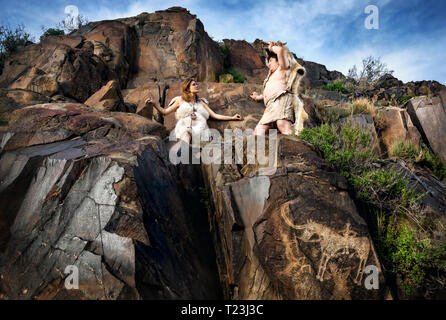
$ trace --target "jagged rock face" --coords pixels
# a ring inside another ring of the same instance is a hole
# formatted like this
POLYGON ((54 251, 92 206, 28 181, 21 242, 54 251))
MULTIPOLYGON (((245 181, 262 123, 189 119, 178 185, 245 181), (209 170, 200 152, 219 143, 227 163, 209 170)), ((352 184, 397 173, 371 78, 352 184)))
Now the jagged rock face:
POLYGON ((423 137, 424 141, 428 142, 433 151, 438 154, 442 161, 446 163, 446 142, 445 138, 446 126, 446 110, 445 106, 442 102, 441 97, 436 96, 434 97, 420 97, 414 98, 407 102, 406 107, 407 111, 411 117, 412 121, 423 137))
POLYGON ((125 106, 118 82, 114 80, 108 82, 106 86, 103 87, 85 101, 85 105, 89 106, 99 111, 126 111, 126 106, 125 106))
POLYGON ((214 41, 207 35, 201 22, 185 9, 174 8, 149 14, 142 14, 136 17, 106 21, 92 22, 67 36, 54 36, 42 38, 41 43, 29 45, 22 48, 8 59, 0 79, 0 87, 28 89, 49 96, 60 94, 84 102, 110 80, 117 80, 121 89, 138 87, 149 81, 183 79, 187 77, 195 77, 201 81, 215 81, 216 74, 223 70, 223 57, 214 41))
POLYGON ((247 82, 252 83, 258 84, 262 84, 268 74, 268 69, 261 57, 255 49, 247 42, 243 40, 232 40, 224 39, 224 44, 228 46, 229 50, 227 58, 228 67, 233 68, 239 71, 247 78, 247 82))
POLYGON ((216 164, 202 165, 203 173, 210 192, 213 206, 209 213, 212 226, 215 230, 216 249, 220 275, 226 298, 247 299, 380 299, 387 298, 389 293, 386 287, 379 262, 365 222, 359 215, 354 203, 349 194, 347 181, 334 171, 332 167, 319 157, 309 145, 299 139, 280 135, 277 150, 277 170, 271 174, 260 174, 261 167, 250 165, 220 165, 216 164), (380 272, 378 290, 368 290, 364 285, 364 268, 369 265, 375 265, 380 272))
POLYGON ((127 87, 135 88, 144 84, 148 81, 183 79, 189 77, 194 77, 199 81, 215 81, 217 75, 223 68, 223 57, 217 45, 207 34, 201 21, 189 13, 185 8, 174 8, 149 14, 143 13, 136 17, 120 20, 136 30, 138 37, 136 52, 135 73, 127 87))
POLYGON ((82 104, 64 103, 50 103, 22 108, 12 113, 9 128, 2 143, 3 150, 13 150, 24 147, 60 141, 70 138, 85 137, 88 141, 92 141, 92 148, 99 149, 106 148, 99 143, 102 138, 111 140, 124 137, 136 139, 143 135, 157 135, 163 137, 166 135, 165 128, 158 123, 135 114, 116 112, 104 112, 100 113, 82 104))
MULTIPOLYGON (((118 124, 107 129, 107 120, 85 131, 80 138, 49 143, 43 142, 36 146, 29 143, 2 153, 0 161, 0 203, 2 208, 0 218, 0 298, 7 299, 202 299, 206 298, 217 299, 221 297, 211 242, 204 207, 200 205, 200 194, 196 188, 201 182, 198 168, 191 166, 174 167, 169 161, 166 148, 160 137, 144 130, 135 120, 138 116, 129 119, 127 114, 116 114, 116 123, 126 120, 125 128, 136 128, 132 134, 122 136, 118 124), (64 282, 69 272, 67 266, 76 266, 79 272, 79 290, 67 290, 64 282)), ((75 117, 72 113, 81 106, 52 104, 19 110, 22 122, 30 121, 33 111, 40 114, 46 109, 65 113, 65 118, 75 117)), ((96 113, 97 119, 104 118, 104 114, 96 113)), ((40 129, 51 131, 51 127, 40 129)), ((54 113, 50 118, 58 118, 54 113)))
POLYGON ((79 48, 73 48, 65 44, 56 42, 45 41, 40 43, 27 46, 14 53, 5 65, 5 69, 0 79, 0 87, 28 89, 49 95, 54 95, 60 93, 68 97, 76 99, 78 101, 84 101, 95 92, 101 88, 111 78, 109 69, 106 63, 100 58, 94 54, 92 48, 87 46, 79 48), (51 82, 51 88, 47 86, 51 82))
POLYGON ((345 80, 345 76, 341 73, 337 71, 328 71, 325 66, 314 62, 308 61, 301 59, 297 59, 300 64, 305 68, 306 74, 303 80, 303 86, 319 87, 324 85, 332 81, 339 80, 345 80))
POLYGON ((402 86, 403 84, 403 82, 399 80, 390 74, 386 74, 382 76, 377 80, 375 87, 375 88, 379 89, 380 88, 388 89, 392 87, 402 86))

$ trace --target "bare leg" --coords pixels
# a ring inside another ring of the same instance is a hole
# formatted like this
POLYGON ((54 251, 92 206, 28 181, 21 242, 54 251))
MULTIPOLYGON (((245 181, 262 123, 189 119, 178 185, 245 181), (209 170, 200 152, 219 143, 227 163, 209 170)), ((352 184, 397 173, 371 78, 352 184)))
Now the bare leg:
POLYGON ((191 134, 187 131, 186 130, 180 138, 180 140, 182 140, 189 144, 190 144, 191 140, 191 134))
POLYGON ((190 133, 186 131, 180 136, 179 141, 176 142, 172 147, 172 148, 174 151, 174 152, 178 153, 178 152, 181 147, 183 141, 188 144, 190 144, 191 140, 191 135, 190 133))
POLYGON ((277 120, 277 127, 282 134, 286 135, 290 135, 293 133, 292 122, 288 120, 283 119, 281 120, 277 120))
POLYGON ((255 135, 266 135, 266 133, 271 127, 271 125, 265 125, 259 124, 255 127, 254 134, 255 135))

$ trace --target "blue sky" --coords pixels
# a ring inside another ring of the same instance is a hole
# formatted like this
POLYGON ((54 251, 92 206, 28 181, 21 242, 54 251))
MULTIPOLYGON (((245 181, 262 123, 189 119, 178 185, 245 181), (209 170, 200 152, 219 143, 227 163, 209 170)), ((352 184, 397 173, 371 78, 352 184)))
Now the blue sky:
POLYGON ((0 24, 12 26, 23 23, 28 31, 38 40, 41 33, 41 26, 54 27, 67 16, 63 11, 68 4, 78 6, 79 13, 87 17, 89 21, 95 21, 133 16, 143 12, 152 12, 174 6, 185 7, 202 21, 208 34, 216 40, 225 38, 242 39, 252 42, 256 39, 287 41, 290 48, 299 57, 326 65, 329 70, 337 70, 347 74, 348 69, 355 64, 360 66, 363 58, 370 55, 378 57, 387 64, 388 68, 394 70, 394 75, 405 82, 421 80, 436 80, 446 84, 446 64, 444 60, 446 49, 446 0, 276 0, 225 0, 221 1, 191 0, 182 1, 162 0, 96 0, 44 0, 40 1, 22 0, 11 1, 1 0, 0 24), (368 15, 363 10, 369 5, 376 5, 379 10, 379 30, 372 30, 365 28, 364 21, 368 15))

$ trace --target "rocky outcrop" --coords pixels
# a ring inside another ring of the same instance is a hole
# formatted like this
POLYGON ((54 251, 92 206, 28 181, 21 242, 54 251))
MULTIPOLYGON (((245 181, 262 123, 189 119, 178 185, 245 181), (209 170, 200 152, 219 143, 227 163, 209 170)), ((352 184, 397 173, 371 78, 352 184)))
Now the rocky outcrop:
POLYGON ((273 153, 277 167, 267 175, 265 166, 248 164, 236 165, 214 164, 202 165, 203 173, 212 200, 209 217, 214 234, 220 277, 226 298, 235 299, 383 299, 389 296, 382 274, 379 261, 369 235, 366 223, 359 215, 354 203, 349 195, 347 182, 308 145, 299 139, 280 135, 275 150, 270 138, 268 154, 273 153), (376 265, 379 275, 379 290, 367 290, 364 285, 364 268, 369 265, 376 265))
POLYGON ((93 108, 99 111, 126 111, 126 106, 125 106, 118 82, 114 80, 108 82, 105 86, 95 93, 85 101, 85 105, 93 108))
POLYGON ((195 77, 201 81, 208 80, 215 81, 216 76, 223 68, 223 57, 216 43, 206 33, 202 23, 185 9, 176 7, 163 11, 158 11, 152 14, 144 13, 135 17, 106 21, 92 22, 69 35, 45 37, 40 43, 26 46, 13 54, 6 64, 0 79, 0 87, 28 89, 49 96, 59 94, 84 102, 110 80, 118 81, 120 88, 135 88, 150 81, 182 79, 188 77, 195 77))
MULTIPOLYGON (((45 123, 45 119, 66 118, 63 122, 75 132, 76 116, 93 125, 79 133, 78 139, 63 138, 56 142, 40 141, 39 145, 13 143, 13 138, 9 139, 0 160, 0 229, 0 293, 2 299, 217 299, 221 296, 204 206, 200 206, 200 194, 196 187, 202 184, 198 168, 191 166, 174 167, 169 161, 166 148, 158 133, 144 128, 150 121, 141 117, 145 121, 138 125, 135 116, 122 126, 118 125, 129 115, 115 113, 115 116, 91 112, 87 115, 87 107, 77 114, 81 107, 77 105, 47 104, 19 110, 14 116, 13 129, 17 123, 32 123, 33 119, 45 123), (79 272, 79 290, 65 287, 65 282, 74 268, 79 272), (122 134, 124 128, 135 128, 132 133, 122 134)), ((40 128, 45 132, 51 132, 56 125, 40 128)))
POLYGON ((400 142, 408 142, 416 146, 420 147, 422 143, 422 139, 420 134, 417 128, 413 124, 409 115, 405 109, 397 107, 387 107, 383 109, 383 116, 385 123, 380 133, 383 143, 389 152, 393 146, 400 142))
MULTIPOLYGON (((30 146, 50 143, 83 136, 89 141, 97 141, 105 137, 113 141, 114 138, 125 137, 136 139, 143 135, 149 134, 164 137, 166 134, 165 128, 156 122, 147 119, 136 114, 118 112, 100 113, 82 104, 64 103, 53 103, 27 107, 17 110, 12 113, 8 131, 9 137, 3 144, 3 149, 8 151, 30 146)), ((106 147, 98 143, 95 148, 99 150, 106 147)))
MULTIPOLYGON (((68 35, 42 38, 41 43, 24 46, 8 60, 0 79, 0 155, 0 299, 374 299, 405 298, 398 287, 391 294, 361 209, 347 181, 310 145, 294 136, 282 136, 266 139, 266 164, 257 146, 253 163, 249 162, 248 144, 254 140, 252 132, 266 108, 248 97, 254 91, 261 92, 265 71, 263 42, 224 40, 228 53, 227 57, 207 34, 200 20, 183 8, 174 8, 111 21, 93 22, 68 35), (226 146, 218 136, 194 155, 199 164, 173 163, 168 135, 177 122, 174 114, 163 117, 144 101, 150 96, 155 103, 167 107, 172 98, 181 95, 181 84, 187 76, 199 80, 200 94, 216 113, 227 115, 241 114, 244 121, 207 121, 221 136, 227 128, 244 133, 240 163, 236 161, 234 146, 226 146), (242 84, 213 82, 223 68, 236 68, 247 76, 248 81, 242 84), (202 161, 211 149, 213 155, 231 150, 230 163, 202 161), (71 290, 65 285, 74 269, 79 271, 79 290, 71 290), (377 272, 377 281, 368 279, 369 270, 377 272)), ((379 80, 376 91, 364 92, 379 100, 426 93, 427 97, 414 98, 403 108, 384 108, 385 125, 377 131, 376 116, 357 114, 336 123, 340 129, 349 120, 371 134, 375 149, 383 155, 395 142, 409 141, 418 145, 425 142, 444 159, 444 146, 446 91, 440 92, 436 82, 403 83, 389 75, 379 80)), ((421 201, 425 207, 423 221, 438 222, 430 235, 432 242, 439 243, 445 240, 446 187, 428 169, 396 159, 374 162, 374 166, 387 169, 394 165, 410 179, 410 188, 426 194, 421 201)), ((307 72, 305 94, 300 94, 306 116, 304 128, 320 125, 314 101, 323 100, 338 106, 350 100, 347 95, 320 89, 322 85, 344 77, 340 72, 327 70, 323 65, 298 59, 307 72)))
POLYGON ((196 16, 189 13, 185 8, 173 7, 166 10, 152 13, 143 13, 133 18, 119 19, 125 24, 134 28, 138 38, 136 49, 135 72, 126 88, 135 88, 144 84, 149 81, 183 79, 187 77, 194 77, 199 81, 215 81, 217 75, 223 68, 223 57, 217 45, 207 34, 202 23, 196 16))
POLYGON ((225 62, 225 67, 235 69, 242 73, 247 79, 248 83, 262 84, 268 74, 268 69, 264 61, 262 61, 261 57, 255 49, 247 42, 243 40, 234 40, 224 39, 223 42, 227 48, 228 52, 225 62))
POLYGON ((371 89, 365 90, 361 94, 383 105, 396 105, 405 99, 418 96, 427 95, 429 96, 434 95, 438 95, 441 90, 446 90, 445 86, 436 81, 420 81, 404 83, 390 74, 385 74, 378 79, 371 89))
POLYGON ((105 61, 94 54, 93 47, 83 42, 73 48, 66 44, 58 42, 44 41, 44 42, 27 46, 14 53, 5 65, 4 71, 0 78, 0 87, 27 89, 48 95, 53 95, 59 93, 82 102, 103 86, 106 82, 112 78, 110 71, 105 61), (76 79, 83 79, 77 82, 76 79))
POLYGON ((444 139, 446 130, 446 107, 442 102, 441 98, 437 96, 433 97, 422 97, 414 98, 407 102, 406 108, 414 124, 418 129, 426 143, 431 147, 433 151, 439 155, 442 161, 446 163, 446 140, 444 139))

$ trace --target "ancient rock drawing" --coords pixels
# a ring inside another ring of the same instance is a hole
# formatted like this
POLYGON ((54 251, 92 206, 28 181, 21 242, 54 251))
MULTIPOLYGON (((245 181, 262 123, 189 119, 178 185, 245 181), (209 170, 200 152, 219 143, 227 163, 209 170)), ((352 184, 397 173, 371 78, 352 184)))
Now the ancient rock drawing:
POLYGON ((281 207, 280 212, 282 218, 286 225, 300 232, 300 235, 296 234, 297 238, 305 242, 320 243, 321 257, 316 278, 322 282, 324 279, 324 274, 326 270, 328 262, 333 258, 339 254, 346 255, 350 254, 350 249, 353 249, 360 261, 354 282, 358 285, 361 284, 365 266, 371 249, 370 240, 366 237, 359 237, 356 232, 350 229, 350 224, 347 224, 345 230, 338 232, 326 226, 308 219, 307 224, 297 225, 292 222, 289 216, 289 204, 286 204, 281 207))
POLYGON ((294 253, 292 248, 297 245, 295 239, 290 239, 286 233, 281 233, 281 239, 283 244, 285 248, 285 252, 284 252, 286 259, 288 263, 284 270, 281 271, 280 274, 289 275, 294 268, 299 268, 299 272, 303 272, 307 267, 308 273, 312 274, 312 269, 310 265, 305 263, 308 260, 304 256, 300 257, 296 257, 294 253))

